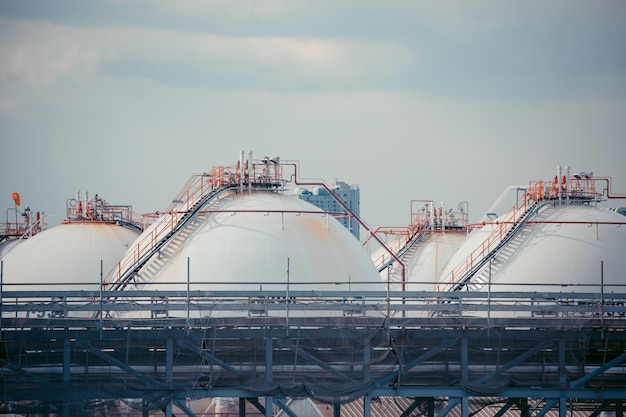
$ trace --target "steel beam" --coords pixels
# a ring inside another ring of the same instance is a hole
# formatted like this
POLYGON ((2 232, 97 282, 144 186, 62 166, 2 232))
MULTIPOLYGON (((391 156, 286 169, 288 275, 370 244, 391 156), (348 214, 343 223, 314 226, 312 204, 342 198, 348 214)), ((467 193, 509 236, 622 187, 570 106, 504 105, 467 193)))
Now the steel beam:
POLYGON ((331 372, 338 377, 346 382, 355 384, 360 382, 349 377, 338 371, 330 365, 313 355, 298 347, 294 345, 290 341, 283 339, 279 339, 278 344, 282 346, 290 349, 297 355, 309 360, 317 364, 318 366, 331 372))
POLYGON ((289 417, 298 417, 289 407, 283 399, 274 399, 274 403, 278 405, 289 417))
POLYGON ((570 383, 570 387, 574 388, 578 388, 584 386, 584 384, 598 375, 609 369, 615 365, 625 360, 626 360, 626 352, 622 353, 622 354, 598 368, 581 378, 570 383))

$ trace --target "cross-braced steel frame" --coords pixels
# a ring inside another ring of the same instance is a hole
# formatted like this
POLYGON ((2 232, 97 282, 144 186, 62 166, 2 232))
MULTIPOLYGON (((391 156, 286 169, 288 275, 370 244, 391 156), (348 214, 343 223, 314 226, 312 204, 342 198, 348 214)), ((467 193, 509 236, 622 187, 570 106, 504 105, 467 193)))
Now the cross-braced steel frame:
POLYGON ((363 401, 363 415, 370 416, 372 397, 401 397, 413 399, 402 415, 407 417, 420 405, 428 416, 445 416, 455 408, 467 416, 471 400, 486 397, 502 399, 498 417, 515 409, 519 416, 542 416, 550 412, 565 416, 569 407, 585 407, 592 416, 608 409, 622 417, 626 390, 626 294, 508 293, 363 292, 359 293, 295 291, 289 293, 266 291, 247 292, 167 291, 72 292, 4 291, 2 295, 2 327, 0 350, 0 399, 5 411, 65 416, 102 414, 101 404, 120 398, 135 406, 136 415, 183 413, 194 417, 188 400, 216 397, 235 397, 252 404, 265 416, 273 415, 275 407, 290 416, 297 415, 286 405, 289 398, 309 397, 334 405, 335 415, 341 415, 341 405, 359 398, 363 401), (530 411, 528 401, 541 405, 530 411), (445 405, 436 409, 434 403, 445 405))

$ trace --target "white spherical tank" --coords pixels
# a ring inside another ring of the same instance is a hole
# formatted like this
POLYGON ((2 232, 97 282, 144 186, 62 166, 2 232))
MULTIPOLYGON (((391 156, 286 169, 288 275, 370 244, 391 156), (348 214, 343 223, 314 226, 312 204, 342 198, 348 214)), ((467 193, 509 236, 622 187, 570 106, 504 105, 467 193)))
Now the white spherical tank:
POLYGON ((450 259, 462 244, 466 236, 466 231, 448 231, 444 232, 433 232, 428 234, 423 242, 418 243, 417 249, 413 255, 406 261, 406 266, 408 270, 406 291, 433 291, 436 283, 443 269, 448 263, 450 259))
POLYGON ((129 246, 138 237, 138 232, 114 223, 100 222, 74 222, 58 225, 36 235, 13 247, 3 258, 4 271, 3 278, 6 290, 97 290, 100 284, 101 272, 105 274, 113 267, 129 246))
POLYGON ((26 239, 11 239, 0 242, 0 260, 3 260, 6 255, 11 251, 18 245, 26 241, 24 240, 26 239))
MULTIPOLYGON (((165 262, 158 272, 150 279, 146 289, 185 289, 188 279, 193 289, 212 290, 285 290, 288 286, 292 291, 323 290, 383 290, 382 286, 376 269, 364 250, 345 227, 334 218, 313 205, 292 196, 276 192, 259 191, 248 193, 231 193, 220 201, 219 205, 212 207, 212 211, 198 217, 194 224, 186 227, 193 229, 182 245, 165 262)), ((167 248, 164 248, 162 258, 166 256, 167 248)))
MULTIPOLYGON (((522 230, 480 271, 473 276, 467 289, 484 290, 488 281, 493 291, 548 291, 601 292, 600 284, 604 283, 604 291, 619 290, 615 285, 624 284, 624 272, 626 268, 626 227, 622 226, 624 217, 615 212, 585 204, 554 205, 544 207, 524 225, 522 230), (491 272, 487 279, 488 267, 491 272)), ((473 232, 449 262, 442 274, 444 284, 449 283, 451 271, 470 257, 471 253, 481 246, 498 226, 499 218, 473 232)), ((439 288, 451 288, 445 284, 439 288)))
POLYGON ((459 231, 448 230, 444 231, 438 230, 427 230, 413 242, 406 243, 406 239, 403 235, 395 238, 386 246, 391 250, 400 247, 396 254, 400 257, 406 270, 403 284, 402 279, 402 268, 385 247, 378 248, 371 256, 372 260, 381 264, 391 262, 390 266, 381 270, 380 275, 381 279, 385 284, 389 281, 391 291, 433 291, 443 269, 465 239, 467 233, 464 229, 459 231))

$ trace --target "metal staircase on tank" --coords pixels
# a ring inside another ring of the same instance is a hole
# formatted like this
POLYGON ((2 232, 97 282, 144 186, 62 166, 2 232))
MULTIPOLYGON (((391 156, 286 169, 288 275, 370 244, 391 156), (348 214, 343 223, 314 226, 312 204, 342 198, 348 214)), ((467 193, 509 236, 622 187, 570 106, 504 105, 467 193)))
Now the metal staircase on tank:
MULTIPOLYGON (((405 245, 401 249, 397 251, 397 257, 401 259, 411 259, 417 251, 419 247, 419 243, 423 241, 425 231, 429 226, 426 224, 421 224, 416 230, 408 239, 405 245)), ((391 259, 377 268, 379 273, 387 269, 390 284, 404 284, 403 272, 403 268, 395 262, 394 258, 391 259)))
MULTIPOLYGON (((195 204, 179 221, 175 228, 159 242, 148 255, 144 261, 138 264, 134 270, 128 272, 129 277, 125 281, 131 280, 135 283, 140 283, 149 282, 158 273, 171 257, 175 255, 189 237, 194 233, 197 228, 208 215, 202 211, 209 210, 219 203, 218 195, 225 191, 234 188, 232 187, 226 187, 210 195, 195 204)), ((118 282, 123 283, 124 277, 122 276, 118 282)), ((125 285, 113 289, 124 289, 125 285)))
POLYGON ((483 267, 489 263, 496 255, 500 258, 512 256, 521 242, 513 243, 517 235, 523 230, 527 221, 538 213, 541 208, 553 203, 549 201, 541 201, 529 198, 529 194, 525 192, 503 221, 499 221, 490 235, 483 241, 481 245, 463 260, 445 277, 441 281, 437 287, 437 291, 458 291, 462 289, 474 290, 483 288, 489 282, 489 269, 483 271, 483 267))
POLYGON ((524 234, 525 228, 523 227, 531 217, 536 220, 540 220, 539 217, 546 217, 553 211, 547 212, 542 209, 547 205, 553 205, 550 201, 535 206, 532 210, 518 226, 516 230, 512 233, 507 241, 500 247, 483 263, 483 267, 478 270, 465 284, 466 288, 471 291, 481 291, 490 283, 490 275, 497 275, 501 268, 508 263, 507 261, 512 258, 525 243, 524 234), (489 267, 486 266, 490 263, 489 267))
POLYGON ((167 212, 160 217, 145 236, 141 236, 132 251, 128 251, 105 280, 106 290, 122 290, 131 284, 148 281, 172 254, 181 246, 192 231, 193 227, 188 227, 198 216, 200 211, 212 201, 216 201, 218 196, 226 191, 239 187, 239 177, 235 178, 230 172, 222 169, 217 172, 215 168, 211 174, 196 174, 191 177, 168 208, 167 212), (152 258, 156 259, 145 271, 141 271, 152 258), (158 253, 161 258, 155 257, 158 253))

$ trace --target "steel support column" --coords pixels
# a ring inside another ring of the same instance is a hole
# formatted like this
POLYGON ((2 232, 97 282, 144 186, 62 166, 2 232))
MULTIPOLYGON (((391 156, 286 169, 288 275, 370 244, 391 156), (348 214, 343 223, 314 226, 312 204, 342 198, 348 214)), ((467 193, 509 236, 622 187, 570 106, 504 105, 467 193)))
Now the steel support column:
POLYGON ((273 397, 269 396, 267 397, 265 397, 265 417, 272 417, 273 415, 273 397))
POLYGON ((401 417, 406 417, 410 416, 413 411, 420 405, 423 400, 423 398, 415 398, 411 404, 406 408, 400 416, 401 417))
POLYGON ((513 401, 509 399, 497 412, 493 417, 502 417, 513 404, 513 401))
POLYGON ((469 397, 465 396, 461 398, 461 416, 464 417, 468 417, 469 415, 469 403, 468 398, 469 397))
MULTIPOLYGON (((68 386, 69 388, 70 380, 70 340, 66 337, 63 342, 63 385, 68 386)), ((65 399, 62 406, 62 417, 69 417, 70 413, 70 405, 69 400, 65 399)))
POLYGON ((246 400, 247 399, 239 397, 239 417, 245 417, 246 413, 246 400))
POLYGON ((534 416, 537 417, 543 417, 552 407, 558 403, 557 399, 552 398, 550 399, 546 399, 545 404, 545 406, 534 416))
POLYGON ((285 402, 283 399, 275 399, 274 402, 276 404, 290 417, 298 417, 289 407, 285 402))
MULTIPOLYGON (((273 353, 273 339, 267 337, 266 341, 265 360, 265 379, 268 384, 272 382, 273 353)), ((273 413, 273 397, 269 396, 265 398, 265 417, 272 417, 273 413)))
POLYGON ((369 381, 370 379, 370 375, 371 353, 371 344, 369 339, 364 340, 363 355, 363 381, 369 381))
MULTIPOLYGON (((166 361, 165 368, 166 376, 165 380, 167 388, 172 389, 172 382, 173 368, 172 370, 173 362, 173 341, 170 337, 166 341, 166 361)), ((167 402, 165 413, 167 417, 172 417, 173 399, 167 402)))
POLYGON ((435 416, 434 411, 435 407, 434 406, 434 398, 428 398, 427 401, 427 417, 433 417, 435 416))

